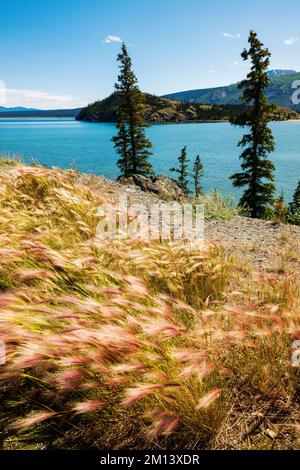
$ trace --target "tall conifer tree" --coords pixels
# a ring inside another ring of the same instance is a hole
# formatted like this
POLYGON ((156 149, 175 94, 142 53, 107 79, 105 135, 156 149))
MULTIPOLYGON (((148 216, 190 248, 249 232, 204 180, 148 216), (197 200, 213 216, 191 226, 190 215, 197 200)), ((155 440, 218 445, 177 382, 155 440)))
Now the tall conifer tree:
POLYGON ((204 175, 204 169, 203 165, 201 161, 200 155, 197 155, 194 165, 193 170, 194 187, 195 197, 197 197, 203 194, 203 188, 201 183, 201 179, 204 175))
POLYGON ((249 128, 249 133, 245 135, 239 143, 240 146, 245 148, 241 155, 242 165, 243 172, 235 174, 231 178, 235 187, 247 187, 241 199, 240 204, 247 207, 250 211, 250 215, 254 218, 263 216, 265 208, 273 202, 273 196, 275 191, 274 180, 274 164, 267 158, 269 153, 275 151, 275 144, 271 129, 268 126, 270 112, 275 107, 268 104, 265 94, 265 90, 270 86, 270 79, 267 71, 270 61, 271 54, 268 49, 264 49, 263 45, 258 38, 256 33, 251 30, 249 38, 249 49, 243 51, 242 55, 243 61, 251 60, 252 65, 251 70, 246 79, 239 84, 239 88, 243 90, 241 100, 250 107, 231 123, 240 126, 249 128))
POLYGON ((180 157, 178 159, 179 163, 179 167, 177 168, 171 168, 170 171, 175 172, 179 174, 177 181, 179 186, 184 192, 187 196, 189 194, 188 183, 188 175, 189 177, 188 165, 189 161, 187 157, 187 148, 186 146, 182 149, 180 157))
POLYGON ((293 200, 291 204, 290 205, 291 209, 293 213, 296 213, 300 211, 300 180, 293 196, 293 200))
POLYGON ((118 77, 118 81, 115 87, 119 97, 118 118, 118 134, 112 139, 115 145, 116 150, 121 156, 118 162, 118 165, 121 171, 121 176, 129 177, 136 174, 147 176, 153 173, 152 166, 148 160, 151 154, 152 143, 146 138, 145 131, 147 125, 144 120, 145 108, 143 95, 139 88, 136 77, 132 69, 132 62, 124 43, 121 52, 118 56, 118 60, 120 63, 120 73, 118 77))
POLYGON ((117 124, 118 134, 112 139, 115 144, 115 147, 120 155, 120 158, 117 163, 119 167, 121 172, 121 176, 128 178, 132 173, 132 169, 130 155, 130 142, 129 135, 126 124, 124 114, 120 109, 118 115, 119 119, 117 124))

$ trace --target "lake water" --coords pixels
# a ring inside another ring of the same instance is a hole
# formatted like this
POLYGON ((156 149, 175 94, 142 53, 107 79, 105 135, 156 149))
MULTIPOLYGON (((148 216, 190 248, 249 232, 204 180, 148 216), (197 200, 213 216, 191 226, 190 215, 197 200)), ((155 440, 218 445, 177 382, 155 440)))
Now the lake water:
MULTIPOLYGON (((20 155, 26 162, 34 159, 43 164, 50 166, 57 166, 65 169, 73 166, 83 172, 90 172, 113 179, 118 177, 117 158, 111 139, 116 132, 114 124, 78 122, 72 119, 6 119, 0 118, 0 154, 20 155)), ((232 126, 228 123, 190 123, 188 124, 170 124, 154 125, 147 129, 147 133, 153 144, 153 152, 152 163, 156 172, 170 174, 169 168, 177 164, 177 159, 183 146, 187 145, 189 157, 193 162, 198 152, 201 156, 205 169, 203 184, 206 191, 217 188, 224 194, 234 194, 237 198, 240 193, 232 187, 229 176, 240 169, 240 162, 238 158, 240 151, 236 145, 244 130, 232 126)), ((300 122, 277 122, 271 124, 276 142, 276 152, 271 156, 276 166, 276 181, 278 192, 284 191, 289 201, 300 179, 300 122)))

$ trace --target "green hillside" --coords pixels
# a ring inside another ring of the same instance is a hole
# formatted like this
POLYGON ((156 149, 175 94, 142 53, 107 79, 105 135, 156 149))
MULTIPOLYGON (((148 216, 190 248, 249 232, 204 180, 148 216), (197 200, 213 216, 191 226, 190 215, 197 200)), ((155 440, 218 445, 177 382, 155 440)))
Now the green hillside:
MULTIPOLYGON (((151 122, 173 122, 196 121, 221 121, 236 117, 244 108, 241 104, 205 104, 181 102, 168 99, 149 94, 144 94, 146 107, 146 121, 151 122)), ((107 98, 101 101, 97 101, 82 109, 76 119, 81 121, 96 122, 117 122, 118 93, 114 93, 107 98)), ((291 110, 281 109, 278 108, 271 117, 276 120, 299 119, 299 115, 291 110)))
MULTIPOLYGON (((241 93, 237 84, 227 86, 214 88, 185 91, 166 95, 165 98, 172 99, 183 102, 197 103, 218 104, 239 104, 239 97, 241 93)), ((270 102, 296 111, 300 111, 300 105, 294 105, 292 102, 292 95, 295 90, 293 90, 292 85, 294 81, 300 80, 300 72, 296 73, 290 73, 282 76, 271 78, 271 85, 267 92, 267 96, 270 102)))

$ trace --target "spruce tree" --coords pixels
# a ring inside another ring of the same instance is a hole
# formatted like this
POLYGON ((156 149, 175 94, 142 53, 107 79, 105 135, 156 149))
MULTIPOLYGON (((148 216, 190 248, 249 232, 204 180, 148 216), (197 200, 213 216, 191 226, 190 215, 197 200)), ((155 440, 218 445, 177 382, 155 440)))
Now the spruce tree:
POLYGON ((151 154, 152 143, 146 138, 145 131, 147 125, 144 119, 145 111, 144 98, 142 92, 140 91, 136 77, 132 69, 132 62, 125 45, 123 43, 122 50, 117 59, 120 63, 120 73, 118 77, 118 81, 115 86, 119 98, 118 115, 118 133, 112 140, 118 153, 122 156, 117 163, 121 171, 121 176, 128 177, 137 174, 147 176, 153 173, 152 166, 148 160, 151 154))
POLYGON ((179 163, 179 167, 177 168, 171 168, 170 171, 175 172, 179 174, 177 181, 179 186, 184 192, 187 196, 189 194, 188 183, 188 175, 189 177, 188 165, 189 161, 187 157, 187 148, 186 146, 182 149, 180 157, 178 159, 179 163))
POLYGON ((300 212, 300 182, 299 180, 298 185, 294 194, 292 203, 290 205, 292 213, 295 213, 300 212))
POLYGON ((241 98, 244 104, 248 105, 248 109, 234 120, 231 120, 232 124, 249 128, 249 133, 244 136, 238 145, 245 148, 240 157, 242 161, 242 168, 243 172, 235 174, 231 178, 235 187, 247 187, 240 201, 240 205, 246 207, 250 210, 250 214, 252 218, 262 217, 266 208, 273 202, 273 196, 275 191, 274 180, 274 164, 267 158, 269 153, 275 151, 275 144, 271 129, 268 126, 270 113, 274 109, 274 105, 269 105, 265 95, 265 91, 270 85, 270 79, 267 71, 270 61, 271 54, 268 49, 264 49, 263 45, 258 38, 256 33, 251 30, 249 38, 249 50, 243 50, 242 57, 244 61, 251 60, 252 65, 251 70, 246 79, 239 84, 239 88, 243 90, 241 98))
POLYGON ((193 170, 194 188, 195 196, 196 198, 203 194, 203 188, 201 183, 201 179, 204 175, 204 169, 203 165, 201 161, 200 155, 197 155, 194 165, 193 170))
POLYGON ((120 110, 118 114, 119 116, 119 120, 117 124, 118 134, 112 139, 115 144, 115 147, 120 155, 120 158, 117 163, 119 167, 121 172, 121 176, 128 178, 132 173, 131 161, 130 156, 130 143, 129 134, 127 130, 126 123, 124 118, 124 114, 120 110))

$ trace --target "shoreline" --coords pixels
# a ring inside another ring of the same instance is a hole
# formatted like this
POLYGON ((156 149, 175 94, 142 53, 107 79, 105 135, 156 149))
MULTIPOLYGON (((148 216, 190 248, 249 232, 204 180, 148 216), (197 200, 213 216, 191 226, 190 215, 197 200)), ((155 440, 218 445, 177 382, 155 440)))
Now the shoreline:
MULTIPOLYGON (((60 116, 1 116, 0 112, 0 120, 11 119, 11 120, 16 119, 28 119, 33 120, 38 119, 51 120, 49 119, 62 120, 67 120, 85 123, 94 124, 117 124, 116 122, 100 121, 95 121, 77 120, 76 117, 64 116, 66 117, 60 116)), ((209 124, 214 123, 218 124, 223 123, 230 123, 230 119, 224 119, 222 120, 201 120, 179 121, 164 121, 160 122, 156 121, 150 121, 146 123, 150 126, 161 125, 191 124, 205 124, 205 123, 209 124)), ((300 116, 299 119, 295 119, 273 120, 269 123, 284 122, 300 122, 300 116)))
MULTIPOLYGON (((227 123, 231 124, 229 119, 223 119, 221 120, 195 120, 173 121, 148 121, 146 122, 148 126, 160 125, 179 124, 195 124, 216 123, 216 124, 223 123, 227 123)), ((117 122, 107 121, 97 121, 79 120, 75 118, 76 121, 81 122, 95 124, 113 124, 117 125, 117 122)), ((300 122, 300 116, 299 114, 299 119, 289 119, 275 120, 269 121, 270 123, 281 122, 300 122)))

